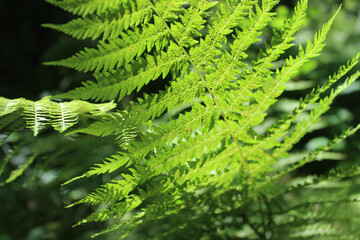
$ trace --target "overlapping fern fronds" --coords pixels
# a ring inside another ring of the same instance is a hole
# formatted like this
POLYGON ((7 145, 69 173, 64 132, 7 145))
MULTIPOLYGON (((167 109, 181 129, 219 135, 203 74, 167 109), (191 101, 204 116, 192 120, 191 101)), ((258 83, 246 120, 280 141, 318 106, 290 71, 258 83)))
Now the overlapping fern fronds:
MULTIPOLYGON (((134 100, 128 105, 126 110, 108 116, 88 127, 70 132, 103 136, 114 135, 121 150, 80 176, 69 181, 101 174, 110 174, 115 177, 84 198, 70 205, 85 204, 98 205, 100 209, 77 224, 95 221, 110 221, 111 226, 99 234, 117 230, 119 238, 174 239, 215 239, 220 238, 261 239, 305 239, 314 237, 354 239, 358 232, 348 224, 346 218, 335 214, 335 205, 342 204, 349 210, 358 207, 356 193, 340 194, 343 189, 334 187, 332 197, 326 200, 324 184, 344 183, 341 179, 358 176, 360 170, 357 166, 344 170, 335 170, 331 175, 303 180, 295 178, 285 185, 282 181, 298 168, 317 159, 319 154, 328 152, 340 141, 356 133, 360 126, 349 128, 327 145, 307 154, 302 160, 289 165, 284 169, 276 169, 274 164, 281 158, 291 155, 291 149, 329 109, 335 97, 359 78, 360 73, 351 71, 360 60, 360 53, 332 75, 326 83, 317 87, 300 101, 291 114, 280 119, 263 133, 256 132, 256 127, 266 122, 267 114, 286 88, 286 84, 296 76, 303 65, 320 54, 325 45, 325 40, 337 13, 303 46, 298 46, 298 55, 287 57, 281 66, 275 64, 294 44, 295 35, 304 25, 308 0, 299 1, 291 17, 285 21, 279 32, 273 29, 273 36, 253 60, 249 55, 254 46, 260 46, 261 34, 276 17, 273 9, 279 4, 279 0, 228 0, 224 1, 194 0, 183 1, 171 0, 47 0, 53 4, 80 17, 67 23, 58 25, 50 24, 44 25, 81 39, 99 39, 97 48, 87 48, 71 57, 47 64, 73 68, 80 71, 93 72, 95 80, 84 81, 83 86, 54 97, 74 100, 119 101, 141 89, 151 81, 164 80, 168 83, 166 89, 134 100), (145 231, 154 222, 160 226, 158 232, 145 231), (287 196, 296 196, 300 194, 302 202, 295 198, 286 201, 287 196), (313 206, 318 206, 318 211, 310 212, 313 206), (336 231, 330 227, 337 223, 336 231), (319 191, 306 189, 316 187, 319 191), (342 82, 344 75, 349 76, 342 82)), ((63 131, 75 121, 77 109, 70 108, 70 103, 57 104, 56 111, 41 108, 40 101, 24 111, 40 116, 39 121, 26 120, 36 134, 45 123, 50 123, 56 130, 63 131)), ((17 110, 10 103, 5 113, 17 110)))

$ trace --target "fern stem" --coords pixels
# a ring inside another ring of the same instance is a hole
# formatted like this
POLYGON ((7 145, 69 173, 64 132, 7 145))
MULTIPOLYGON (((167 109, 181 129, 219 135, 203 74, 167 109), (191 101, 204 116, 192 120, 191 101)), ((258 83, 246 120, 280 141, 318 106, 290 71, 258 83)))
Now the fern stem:
POLYGON ((241 215, 241 216, 246 224, 248 224, 253 231, 254 231, 256 235, 262 239, 266 238, 265 237, 265 235, 259 231, 257 227, 252 223, 250 221, 248 217, 244 214, 241 215))
POLYGON ((215 104, 218 108, 225 122, 228 127, 230 133, 237 146, 238 150, 239 153, 247 172, 251 182, 253 183, 254 179, 251 173, 248 162, 245 155, 243 151, 240 143, 236 137, 235 132, 232 128, 227 117, 220 104, 217 100, 214 93, 208 85, 207 82, 201 74, 201 73, 197 66, 193 61, 186 50, 184 48, 179 42, 177 38, 175 37, 165 20, 158 13, 155 8, 154 4, 149 0, 150 3, 153 10, 156 14, 164 23, 169 32, 173 37, 176 43, 182 50, 189 61, 193 66, 197 74, 207 90, 210 94, 215 104))
POLYGON ((261 193, 260 192, 260 196, 264 199, 264 202, 266 206, 268 218, 268 222, 266 226, 269 227, 270 227, 273 222, 273 212, 270 204, 268 199, 267 199, 266 195, 265 195, 261 193))
POLYGON ((266 230, 265 216, 263 211, 261 202, 260 195, 257 195, 257 201, 259 209, 259 210, 261 217, 261 223, 263 228, 263 232, 267 231, 266 230))

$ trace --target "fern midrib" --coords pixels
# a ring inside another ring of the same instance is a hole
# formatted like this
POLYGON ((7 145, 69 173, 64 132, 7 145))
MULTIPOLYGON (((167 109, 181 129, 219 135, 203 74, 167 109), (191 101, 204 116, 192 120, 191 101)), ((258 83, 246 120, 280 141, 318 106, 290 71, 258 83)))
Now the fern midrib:
MULTIPOLYGON (((261 22, 262 17, 271 9, 269 6, 267 8, 263 9, 261 17, 258 19, 257 24, 260 22, 261 22)), ((245 34, 246 38, 247 40, 250 35, 251 37, 251 34, 250 33, 254 31, 255 33, 256 31, 256 25, 254 28, 250 28, 251 30, 251 32, 247 34, 245 34)), ((236 58, 237 53, 241 52, 242 48, 239 48, 237 52, 236 51, 236 55, 233 58, 234 61, 236 58)), ((246 45, 246 41, 244 41, 242 46, 244 49, 246 45)), ((215 135, 220 135, 224 134, 220 132, 221 133, 217 134, 215 135)), ((228 69, 230 69, 231 65, 228 65, 228 69)), ((196 116, 201 118, 200 114, 200 115, 198 116, 196 116)), ((214 98, 214 95, 211 96, 214 98)), ((191 64, 195 65, 194 63, 191 64)), ((188 58, 190 58, 189 56, 188 58)), ((223 74, 222 76, 224 76, 223 74)), ((229 124, 228 122, 227 124, 229 124)), ((199 73, 199 70, 198 71, 199 73)), ((238 146, 237 147, 238 149, 238 146)))
MULTIPOLYGON (((321 40, 316 41, 316 37, 315 40, 316 44, 313 47, 308 53, 306 52, 300 57, 294 59, 295 63, 293 63, 289 66, 284 69, 286 69, 285 74, 282 70, 281 75, 285 77, 280 78, 283 81, 276 81, 275 86, 271 88, 270 89, 270 93, 268 93, 265 97, 265 98, 270 100, 271 97, 279 90, 275 87, 284 82, 285 81, 291 77, 291 76, 292 75, 287 73, 292 73, 296 71, 296 69, 300 67, 302 63, 307 61, 308 59, 307 55, 312 55, 317 53, 320 50, 316 48, 318 47, 322 48, 323 44, 323 40, 319 39, 321 40)), ((262 108, 258 106, 254 108, 257 112, 252 115, 256 115, 262 112, 262 109, 267 109, 269 104, 265 104, 269 102, 270 101, 264 100, 260 103, 258 105, 263 105, 262 108)), ((327 24, 325 29, 323 29, 325 33, 326 34, 331 25, 331 23, 334 18, 334 16, 327 24)), ((248 121, 239 129, 244 129, 249 123, 249 121, 248 121)), ((261 166, 256 167, 260 169, 261 166)), ((238 132, 243 132, 239 130, 238 132)))
POLYGON ((41 119, 42 118, 38 112, 39 108, 38 110, 37 103, 35 103, 33 104, 34 112, 34 132, 35 136, 39 133, 39 129, 41 125, 39 117, 39 115, 41 119), (36 120, 39 119, 39 121, 36 120))
POLYGON ((65 126, 66 121, 65 120, 65 115, 63 107, 63 103, 61 103, 59 104, 60 108, 60 113, 61 119, 60 117, 61 125, 61 131, 63 131, 65 126))
POLYGON ((189 55, 182 45, 179 45, 179 43, 172 33, 169 27, 164 20, 157 12, 153 3, 149 0, 152 6, 153 10, 164 23, 168 29, 170 34, 174 37, 174 39, 187 57, 189 61, 193 66, 199 77, 209 92, 214 102, 218 107, 220 112, 224 119, 228 127, 230 132, 233 139, 236 143, 240 156, 242 159, 249 176, 249 177, 253 182, 253 178, 250 171, 247 160, 243 152, 240 144, 236 137, 235 138, 234 132, 230 124, 226 115, 216 98, 213 92, 208 86, 206 80, 202 77, 201 73, 197 67, 198 66, 194 63, 189 55))
MULTIPOLYGON (((165 101, 166 103, 168 100, 169 99, 163 100, 165 99, 163 96, 161 99, 160 97, 160 102, 156 102, 156 106, 159 105, 161 105, 161 103, 165 101)), ((217 38, 213 39, 212 44, 212 46, 215 42, 216 44, 216 39, 217 38)), ((217 36, 218 36, 221 34, 218 32, 217 36)), ((149 118, 144 116, 146 121, 146 119, 147 119, 149 118)), ((200 117, 196 117, 198 118, 202 118, 202 116, 198 116, 200 117)), ((230 19, 227 21, 229 22, 232 20, 230 19)), ((150 107, 153 107, 153 105, 152 103, 150 107)), ((186 124, 190 126, 192 125, 190 124, 186 124)), ((189 123, 195 122, 193 121, 189 123)), ((208 53, 207 56, 209 55, 208 53)), ((156 107, 154 107, 156 108, 158 107, 156 107)), ((202 113, 204 113, 203 111, 202 113)))

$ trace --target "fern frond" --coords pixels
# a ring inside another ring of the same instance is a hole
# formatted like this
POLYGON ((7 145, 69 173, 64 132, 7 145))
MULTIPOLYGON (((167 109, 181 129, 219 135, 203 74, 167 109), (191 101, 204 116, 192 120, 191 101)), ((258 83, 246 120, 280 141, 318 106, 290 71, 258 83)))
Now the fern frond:
POLYGON ((254 82, 255 79, 261 76, 271 73, 269 69, 273 67, 272 62, 278 59, 280 55, 284 53, 289 48, 295 44, 289 43, 295 39, 293 36, 304 24, 305 14, 307 7, 308 1, 304 0, 299 2, 296 7, 292 18, 286 21, 283 26, 280 33, 277 33, 274 29, 274 35, 271 40, 271 45, 266 46, 265 50, 260 52, 257 61, 252 64, 253 72, 250 74, 245 76, 245 81, 254 82))
POLYGON ((136 137, 136 132, 135 127, 131 126, 127 126, 125 123, 125 119, 121 113, 113 113, 103 117, 103 119, 94 123, 88 127, 79 129, 73 131, 68 133, 67 135, 70 135, 78 133, 82 133, 97 136, 103 136, 101 137, 112 135, 116 135, 116 140, 121 147, 125 149, 128 144, 136 137))
MULTIPOLYGON (((0 130, 3 130, 4 128, 8 128, 9 125, 13 125, 16 120, 20 118, 21 114, 20 115, 20 111, 16 112, 12 112, 11 114, 7 114, 7 115, 1 117, 0 122, 0 130)), ((1 99, 0 101, 1 103, 1 99)), ((14 130, 13 128, 12 130, 14 130)))
POLYGON ((259 104, 254 104, 254 110, 250 109, 253 114, 253 118, 258 120, 254 122, 255 126, 265 115, 262 113, 265 111, 275 102, 275 98, 279 96, 283 92, 285 88, 284 84, 290 80, 297 72, 299 68, 311 58, 318 56, 320 51, 322 50, 325 45, 324 42, 328 33, 333 22, 335 17, 339 10, 338 10, 332 18, 323 26, 322 30, 317 33, 314 38, 314 43, 308 40, 306 50, 299 46, 299 53, 296 58, 290 57, 286 59, 286 65, 281 70, 277 70, 276 73, 275 79, 272 79, 272 76, 267 78, 268 83, 263 86, 263 90, 257 90, 253 96, 254 100, 259 104))
POLYGON ((54 112, 51 112, 51 118, 53 118, 54 119, 52 125, 54 129, 60 132, 64 131, 68 128, 72 126, 77 123, 78 118, 75 107, 73 104, 65 103, 59 103, 57 108, 52 111, 54 112))
POLYGON ((9 100, 2 97, 0 97, 0 116, 3 116, 11 113, 19 109, 21 105, 20 102, 24 99, 19 99, 9 100))
MULTIPOLYGON (((110 0, 105 2, 100 0, 79 0, 81 1, 73 0, 45 0, 48 2, 63 9, 72 13, 75 14, 86 16, 86 15, 94 13, 99 14, 105 13, 108 11, 114 11, 119 10, 122 8, 127 8, 126 6, 127 4, 131 4, 131 1, 125 0, 110 0)), ((136 4, 134 3, 131 5, 133 6, 136 4)))
MULTIPOLYGON (((354 73, 326 96, 327 92, 360 61, 360 53, 344 66, 323 85, 316 88, 302 100, 291 114, 269 127, 272 120, 265 118, 286 88, 285 84, 298 75, 301 67, 321 52, 325 45, 325 40, 338 12, 316 33, 313 41, 308 41, 305 50, 300 44, 297 56, 287 58, 283 66, 278 65, 279 58, 294 45, 295 35, 304 24, 308 0, 299 0, 292 15, 278 31, 274 31, 269 44, 263 34, 270 22, 276 18, 273 9, 279 4, 279 0, 232 0, 216 1, 112 0, 108 1, 92 0, 48 0, 56 5, 82 17, 62 25, 46 25, 79 38, 102 38, 96 48, 88 48, 67 59, 47 63, 94 73, 95 80, 84 81, 81 87, 51 98, 68 98, 76 101, 56 103, 46 99, 36 102, 19 100, 19 108, 16 101, 0 102, 0 107, 7 114, 24 111, 29 125, 37 133, 49 124, 59 131, 63 131, 76 124, 79 114, 90 114, 96 119, 91 125, 68 133, 73 137, 85 134, 101 137, 109 136, 120 150, 81 175, 65 183, 98 175, 110 176, 100 186, 83 198, 69 205, 88 204, 100 207, 97 211, 80 221, 76 225, 89 222, 108 221, 113 224, 99 234, 117 230, 122 237, 126 237, 134 230, 153 223, 169 222, 169 226, 180 226, 175 230, 160 227, 159 232, 172 239, 239 238, 233 234, 216 235, 219 229, 229 228, 246 239, 254 238, 265 239, 269 231, 278 239, 336 236, 336 232, 328 227, 337 219, 345 227, 341 217, 330 216, 326 211, 300 217, 302 211, 308 211, 313 204, 321 204, 320 200, 311 197, 311 191, 316 191, 320 197, 325 188, 323 184, 333 181, 339 184, 348 177, 358 176, 359 172, 356 168, 346 171, 337 170, 328 176, 301 178, 291 174, 306 164, 319 159, 320 154, 328 152, 339 142, 358 131, 360 125, 346 130, 326 145, 304 155, 303 159, 289 163, 280 169, 275 164, 279 158, 289 153, 293 147, 323 115, 337 96, 360 76, 360 72, 354 73), (138 97, 134 92, 144 90, 144 86, 161 78, 166 85, 164 90, 138 97), (114 104, 92 104, 76 99, 102 101, 123 101, 126 111, 105 114, 114 104), (296 210, 290 203, 278 208, 275 203, 285 201, 287 195, 295 196, 299 192, 307 196, 303 203, 295 199, 296 210), (286 133, 311 105, 310 114, 290 133, 286 133), (242 222, 226 221, 227 217, 234 219, 241 216, 242 222), (289 231, 280 232, 278 228, 286 224, 289 231), (255 54, 264 39, 264 48, 255 54), (308 226, 310 221, 318 221, 318 225, 308 226), (287 176, 294 179, 284 184, 287 176), (212 228, 202 235, 204 228, 212 228), (199 234, 191 235, 188 230, 199 234), (288 219, 293 213, 298 215, 288 219)), ((335 198, 324 204, 347 203, 345 199, 335 198)), ((144 234, 144 239, 151 239, 151 234, 144 234)))
POLYGON ((356 80, 360 77, 360 72, 358 71, 345 80, 345 82, 341 85, 334 91, 332 91, 328 97, 321 99, 317 107, 310 112, 309 119, 303 119, 302 123, 297 124, 296 129, 292 132, 290 136, 286 137, 283 143, 274 150, 273 155, 274 157, 278 157, 282 155, 282 153, 286 152, 291 149, 293 145, 299 141, 307 132, 312 125, 319 120, 320 116, 324 114, 330 107, 331 104, 337 95, 342 91, 348 87, 356 80))
MULTIPOLYGON (((175 45, 171 44, 169 47, 167 52, 162 52, 158 55, 153 56, 147 55, 146 58, 141 60, 145 65, 145 67, 141 68, 133 76, 130 71, 127 79, 119 79, 117 83, 107 84, 105 83, 109 80, 101 80, 103 86, 92 82, 83 83, 84 87, 77 88, 67 93, 54 96, 58 98, 81 99, 107 100, 116 98, 121 99, 127 94, 129 94, 136 89, 138 91, 145 85, 151 81, 156 79, 161 76, 164 78, 170 73, 174 76, 181 72, 185 71, 188 64, 184 56, 175 45)), ((110 74, 108 79, 113 79, 112 75, 110 74)))
POLYGON ((109 39, 108 43, 102 40, 96 49, 90 49, 88 48, 67 59, 48 63, 46 64, 65 66, 74 68, 80 71, 93 71, 97 72, 101 71, 107 72, 120 67, 133 61, 135 58, 140 56, 146 49, 149 53, 155 45, 158 51, 162 50, 169 40, 167 32, 161 30, 164 30, 162 23, 155 18, 155 24, 152 24, 141 33, 128 31, 128 34, 121 34, 121 38, 113 39, 109 39), (156 34, 154 38, 153 32, 158 30, 160 34, 156 34), (142 39, 139 42, 138 38, 142 39))
POLYGON ((4 158, 2 160, 0 166, 0 176, 2 175, 8 162, 21 150, 21 147, 25 145, 29 140, 28 138, 24 138, 22 142, 17 145, 12 149, 5 153, 6 154, 4 158))
MULTIPOLYGON (((31 156, 23 163, 16 169, 11 172, 9 177, 3 182, 0 182, 0 187, 4 185, 12 182, 18 178, 18 177, 22 175, 25 170, 31 165, 36 158, 38 154, 39 153, 35 153, 31 156)), ((1 176, 1 172, 0 174, 1 176)))
POLYGON ((335 137, 331 142, 330 140, 326 146, 322 146, 318 148, 314 151, 308 154, 302 160, 283 171, 275 175, 271 180, 276 179, 304 165, 316 159, 319 154, 330 150, 337 144, 348 137, 356 133, 360 128, 360 124, 358 124, 355 128, 351 127, 342 132, 339 136, 335 137))
POLYGON ((110 209, 103 209, 102 211, 91 214, 91 215, 77 223, 75 226, 86 223, 86 222, 97 221, 105 221, 111 218, 121 218, 128 212, 134 209, 139 206, 142 202, 142 201, 139 197, 135 195, 132 195, 126 199, 122 202, 118 203, 112 205, 110 209))
POLYGON ((132 12, 119 13, 119 12, 109 15, 105 17, 102 16, 92 15, 81 18, 76 19, 64 24, 59 25, 51 24, 43 24, 42 26, 57 30, 63 32, 72 36, 78 39, 84 39, 89 38, 94 40, 102 36, 102 40, 110 39, 114 39, 121 35, 126 30, 130 28, 135 27, 141 24, 148 24, 152 17, 152 9, 148 6, 142 6, 142 8, 132 12))
POLYGON ((85 203, 93 205, 97 205, 105 203, 114 203, 128 197, 129 193, 141 182, 135 182, 133 177, 128 174, 122 174, 123 180, 115 180, 100 187, 90 194, 89 194, 84 198, 66 207, 71 207, 80 204, 85 203))
POLYGON ((3 109, 5 115, 18 109, 23 109, 22 114, 26 122, 28 128, 32 130, 35 136, 48 125, 50 125, 56 130, 62 132, 77 123, 79 114, 89 113, 94 116, 103 115, 108 111, 116 107, 115 103, 93 104, 81 101, 76 101, 60 103, 52 102, 49 96, 37 101, 32 101, 24 99, 19 99, 11 100, 3 98, 0 99, 0 103, 3 109))
MULTIPOLYGON (((325 91, 327 90, 336 82, 358 64, 360 57, 360 53, 345 65, 341 66, 337 72, 332 75, 334 76, 329 76, 329 80, 323 85, 319 86, 310 93, 305 96, 304 99, 300 99, 299 105, 293 110, 292 114, 283 119, 278 121, 278 123, 274 125, 270 128, 267 131, 268 136, 264 139, 263 144, 268 145, 262 147, 269 148, 275 146, 268 143, 274 139, 278 138, 285 134, 286 131, 290 126, 293 121, 296 120, 299 115, 312 104, 316 102, 325 91)), ((274 144, 277 145, 277 143, 274 144)))
POLYGON ((26 122, 28 128, 32 130, 35 137, 40 131, 40 130, 44 129, 47 124, 50 120, 49 111, 50 106, 49 103, 49 98, 43 98, 42 100, 35 102, 33 102, 25 100, 27 102, 22 102, 19 104, 23 103, 24 107, 24 118, 26 122))
MULTIPOLYGON (((145 123, 148 120, 153 119, 160 116, 167 110, 169 111, 190 103, 195 99, 200 97, 203 98, 205 91, 201 84, 198 80, 198 76, 195 72, 191 71, 182 78, 177 78, 176 81, 171 82, 170 86, 167 90, 163 92, 159 92, 158 94, 150 95, 145 94, 143 98, 138 100, 140 104, 134 103, 131 106, 129 110, 129 114, 132 118, 136 119, 137 124, 145 123)), ((187 121, 183 121, 184 123, 187 121)))

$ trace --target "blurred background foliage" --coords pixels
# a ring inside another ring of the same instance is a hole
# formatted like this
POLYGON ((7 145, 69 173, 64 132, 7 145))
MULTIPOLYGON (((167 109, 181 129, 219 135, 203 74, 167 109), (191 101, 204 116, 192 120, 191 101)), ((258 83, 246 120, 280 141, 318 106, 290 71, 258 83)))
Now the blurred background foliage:
MULTIPOLYGON (((43 133, 35 139, 31 138, 31 133, 24 129, 20 120, 11 126, 1 126, 0 139, 2 146, 0 157, 0 183, 6 182, 12 171, 27 162, 30 157, 36 154, 35 159, 16 180, 0 186, 0 240, 24 239, 29 240, 85 239, 105 225, 101 224, 86 224, 73 229, 72 225, 89 214, 93 209, 86 205, 65 209, 66 205, 82 197, 100 184, 110 180, 95 177, 78 181, 70 185, 61 186, 65 181, 84 172, 93 164, 117 151, 111 138, 99 138, 88 136, 69 137, 49 131, 43 133)), ((63 23, 74 17, 42 0, 24 1, 20 2, 2 0, 0 4, 0 12, 2 35, 0 39, 0 96, 11 98, 24 97, 35 101, 46 95, 65 91, 80 85, 81 81, 90 79, 91 75, 77 72, 67 68, 43 66, 43 62, 64 58, 69 56, 86 46, 91 47, 97 43, 93 41, 80 41, 40 26, 43 23, 63 23)), ((327 40, 327 45, 322 55, 305 65, 301 70, 301 77, 295 79, 269 116, 267 123, 271 124, 277 116, 285 114, 296 105, 295 100, 309 92, 311 88, 326 81, 329 75, 351 58, 360 50, 360 2, 356 0, 316 0, 310 1, 306 25, 297 35, 296 44, 305 44, 335 12, 341 2, 343 6, 335 21, 333 28, 327 40)), ((338 98, 329 112, 296 147, 300 152, 300 149, 311 150, 324 143, 349 126, 360 122, 360 109, 359 102, 360 82, 356 82, 338 98)), ((304 166, 297 174, 322 174, 328 171, 331 167, 358 162, 360 155, 360 136, 356 136, 337 146, 336 153, 323 156, 324 160, 304 166)), ((262 37, 267 41, 271 38, 271 28, 280 29, 283 20, 290 16, 296 0, 283 0, 275 10, 279 17, 273 21, 262 37)), ((296 55, 296 47, 284 55, 296 55)), ((155 84, 148 90, 152 92, 157 91, 155 84)), ((111 235, 103 237, 113 239, 111 235)))

